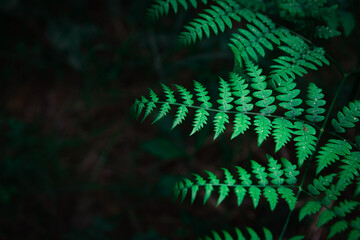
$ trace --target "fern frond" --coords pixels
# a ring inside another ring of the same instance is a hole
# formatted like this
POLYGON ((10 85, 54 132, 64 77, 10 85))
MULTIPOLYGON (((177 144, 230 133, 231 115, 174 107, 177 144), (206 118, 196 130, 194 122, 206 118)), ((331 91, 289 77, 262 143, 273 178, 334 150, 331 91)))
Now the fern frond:
POLYGON ((352 128, 356 125, 354 123, 358 122, 359 121, 358 117, 360 117, 360 100, 356 100, 352 102, 350 102, 348 106, 344 106, 342 110, 337 113, 337 119, 334 118, 332 121, 332 126, 334 127, 335 131, 340 133, 345 132, 345 128, 352 128))
POLYGON ((330 232, 328 236, 328 238, 331 238, 336 235, 344 231, 348 228, 348 224, 347 221, 343 220, 336 222, 335 224, 330 227, 330 232))
POLYGON ((315 33, 314 35, 319 38, 322 38, 327 39, 335 37, 341 35, 341 32, 338 31, 330 26, 317 26, 315 29, 315 33))
POLYGON ((233 133, 231 137, 231 139, 233 139, 239 135, 242 134, 248 129, 251 124, 251 118, 243 113, 237 113, 235 116, 233 131, 233 133))
POLYGON ((309 184, 308 187, 309 192, 315 196, 320 195, 320 191, 323 192, 329 187, 333 180, 336 175, 335 173, 324 176, 319 176, 319 177, 314 179, 312 184, 309 184))
POLYGON ((296 152, 298 160, 298 166, 302 166, 303 162, 308 158, 315 149, 315 146, 317 138, 315 135, 316 133, 316 129, 311 126, 302 122, 295 122, 294 125, 294 134, 299 136, 294 138, 296 148, 296 152))
MULTIPOLYGON (((240 22, 242 17, 249 18, 250 16, 249 14, 250 10, 246 9, 241 9, 239 4, 235 1, 231 0, 224 1, 217 1, 217 5, 213 5, 206 9, 205 9, 203 13, 199 13, 199 17, 190 22, 188 26, 185 26, 186 30, 180 34, 179 39, 180 43, 186 46, 196 42, 198 40, 203 40, 203 32, 208 39, 212 30, 216 36, 220 32, 224 32, 227 27, 231 29, 232 27, 232 20, 240 22)), ((254 13, 252 13, 252 17, 256 17, 254 13)))
POLYGON ((241 65, 244 60, 253 59, 256 63, 258 60, 257 53, 262 57, 265 57, 265 48, 269 50, 274 50, 273 44, 279 45, 280 43, 279 37, 289 32, 283 28, 276 28, 274 23, 270 19, 263 15, 258 13, 256 18, 252 19, 252 24, 247 24, 247 29, 242 28, 238 29, 238 33, 233 34, 229 46, 233 52, 238 63, 241 65))
POLYGON ((352 148, 350 144, 343 140, 334 139, 330 139, 326 145, 322 147, 317 156, 317 165, 316 174, 318 174, 325 168, 331 164, 335 161, 340 159, 340 156, 344 156, 350 154, 350 151, 352 148))
POLYGON ((324 121, 325 117, 321 115, 326 111, 323 107, 326 103, 326 102, 327 101, 323 100, 324 94, 322 93, 322 89, 318 88, 314 83, 310 83, 308 87, 308 92, 307 96, 309 100, 306 101, 306 104, 310 107, 306 111, 308 114, 304 117, 308 120, 312 122, 319 122, 324 121))
MULTIPOLYGON (((189 5, 190 5, 195 8, 197 8, 198 2, 198 0, 156 0, 155 3, 150 6, 147 13, 148 17, 149 18, 153 21, 157 20, 160 16, 166 15, 170 14, 169 13, 170 8, 172 8, 175 13, 177 13, 179 7, 177 6, 181 6, 186 10, 187 10, 189 5)), ((207 0, 200 0, 205 4, 207 4, 207 0)))
POLYGON ((269 77, 278 84, 281 84, 284 80, 286 83, 290 79, 295 79, 297 75, 301 77, 308 72, 307 71, 306 68, 310 69, 317 70, 316 66, 323 66, 323 63, 328 65, 329 61, 325 57, 325 53, 324 49, 317 47, 310 47, 304 40, 297 36, 293 35, 287 35, 286 37, 281 39, 289 46, 280 46, 279 48, 290 56, 281 56, 273 60, 278 64, 272 65, 271 66, 274 70, 271 71, 269 77))
POLYGON ((339 180, 337 186, 338 189, 342 190, 346 188, 349 184, 351 184, 354 177, 359 175, 360 169, 360 152, 351 152, 350 154, 345 156, 345 158, 340 162, 344 163, 339 167, 341 170, 339 173, 339 180))
POLYGON ((215 189, 218 189, 217 206, 226 199, 231 190, 234 192, 237 198, 237 203, 239 207, 247 193, 253 201, 254 208, 258 207, 262 192, 270 205, 272 211, 278 203, 279 196, 287 202, 291 210, 295 207, 296 199, 293 190, 289 187, 284 187, 282 183, 286 182, 295 187, 292 183, 296 183, 296 175, 295 170, 296 166, 287 161, 283 161, 286 166, 280 165, 277 160, 268 155, 269 163, 267 168, 254 161, 251 161, 252 169, 252 174, 250 174, 244 169, 240 167, 236 167, 238 176, 237 178, 227 169, 222 169, 224 173, 224 179, 220 180, 216 175, 208 171, 205 171, 208 176, 207 180, 194 173, 195 181, 186 178, 180 181, 176 184, 174 189, 176 198, 181 197, 181 201, 191 191, 191 204, 193 202, 199 189, 204 189, 205 193, 203 201, 204 205, 206 203, 215 189), (258 185, 254 185, 251 179, 252 178, 257 181, 258 185), (293 171, 288 171, 290 167, 293 171), (283 176, 285 172, 285 178, 283 176))
POLYGON ((321 204, 317 201, 308 201, 300 210, 299 217, 299 221, 303 220, 305 216, 309 215, 314 214, 320 211, 321 207, 321 204))
POLYGON ((233 229, 235 230, 235 234, 231 234, 227 231, 223 230, 222 229, 221 234, 212 230, 212 236, 207 236, 203 238, 199 238, 199 240, 247 240, 245 239, 254 240, 258 240, 262 239, 271 240, 273 239, 273 236, 269 229, 263 227, 263 234, 264 238, 260 238, 258 234, 258 233, 255 232, 255 230, 249 227, 246 227, 247 233, 248 234, 243 234, 243 232, 237 228, 233 229), (235 236, 237 237, 232 237, 235 236))

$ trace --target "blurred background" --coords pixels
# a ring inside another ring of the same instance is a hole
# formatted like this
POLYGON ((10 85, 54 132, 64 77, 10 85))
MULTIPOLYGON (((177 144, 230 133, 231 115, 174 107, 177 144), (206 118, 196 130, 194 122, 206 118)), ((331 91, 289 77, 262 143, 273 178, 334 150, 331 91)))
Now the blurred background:
MULTIPOLYGON (((216 91, 217 75, 225 76, 232 68, 232 56, 228 48, 225 35, 207 40, 186 49, 177 49, 176 38, 188 16, 182 11, 177 15, 171 14, 152 26, 146 18, 146 8, 150 6, 151 0, 122 1, 118 0, 80 0, 46 1, 0 0, 0 96, 1 100, 0 123, 0 240, 31 239, 64 239, 68 240, 95 239, 122 239, 139 240, 162 239, 192 239, 209 233, 210 229, 218 230, 248 225, 258 218, 249 198, 244 200, 243 208, 234 208, 235 202, 229 201, 215 208, 216 198, 203 207, 199 199, 192 208, 187 200, 184 205, 172 201, 172 185, 182 176, 207 169, 217 173, 220 167, 229 167, 238 162, 255 157, 264 158, 263 154, 256 151, 256 140, 251 134, 242 139, 230 142, 229 137, 221 137, 213 145, 209 126, 189 139, 191 121, 169 132, 172 122, 168 117, 151 126, 151 119, 142 124, 133 117, 129 110, 136 97, 147 94, 149 87, 159 90, 159 82, 180 84, 189 87, 194 79, 207 83, 211 95, 216 91), (237 147, 242 140, 242 148, 237 147)), ((267 216, 267 207, 258 209, 263 215, 261 222, 276 232, 277 224, 267 216)), ((276 208, 275 212, 280 222, 286 218, 287 206, 276 208)), ((249 226, 256 229, 259 222, 249 226)))
MULTIPOLYGON (((175 48, 175 41, 185 17, 183 13, 176 17, 165 18, 159 23, 151 26, 145 16, 151 1, 142 0, 124 1, 115 0, 93 1, 89 0, 37 1, 0 0, 0 68, 1 72, 0 91, 1 104, 0 119, 0 239, 135 239, 186 239, 207 231, 219 213, 215 212, 213 221, 199 211, 197 216, 193 214, 190 206, 183 208, 172 200, 172 184, 182 175, 195 168, 192 153, 204 145, 206 132, 186 143, 187 132, 183 133, 178 128, 169 134, 170 119, 165 119, 153 127, 150 120, 141 125, 129 112, 136 97, 147 94, 149 87, 157 88, 160 81, 188 85, 197 73, 207 69, 200 79, 215 79, 208 69, 215 73, 221 68, 220 61, 229 66, 224 71, 231 69, 231 54, 220 49, 214 55, 196 54, 195 48, 180 50, 175 48)), ((209 43, 214 49, 222 43, 208 41, 200 50, 207 48, 209 43)), ((210 158, 199 165, 212 163, 210 158)), ((202 154, 212 156, 205 149, 202 154)))

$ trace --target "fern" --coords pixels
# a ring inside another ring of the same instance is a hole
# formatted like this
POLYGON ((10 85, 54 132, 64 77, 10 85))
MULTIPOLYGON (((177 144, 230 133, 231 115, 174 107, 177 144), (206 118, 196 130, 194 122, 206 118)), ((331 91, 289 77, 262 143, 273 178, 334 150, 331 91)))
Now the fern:
MULTIPOLYGON (((204 176, 196 173, 177 182, 174 188, 175 196, 183 203, 188 197, 191 204, 198 200, 205 204, 212 198, 216 198, 216 206, 232 200, 240 207, 244 207, 244 199, 249 199, 255 209, 265 202, 271 211, 284 203, 288 205, 289 213, 281 232, 274 234, 265 227, 261 235, 248 226, 244 232, 235 227, 235 235, 225 230, 220 233, 214 231, 203 239, 273 239, 278 236, 282 239, 296 209, 299 214, 295 218, 304 225, 308 224, 304 219, 315 221, 317 227, 327 229, 327 238, 346 236, 350 239, 360 239, 360 221, 359 214, 360 198, 360 139, 357 126, 360 115, 360 99, 353 100, 334 113, 341 89, 345 81, 360 74, 359 68, 347 73, 337 63, 333 64, 342 73, 342 81, 334 96, 330 97, 318 84, 304 79, 315 75, 307 73, 316 71, 330 64, 324 49, 313 44, 309 39, 316 37, 327 39, 340 35, 339 26, 345 22, 351 22, 351 14, 332 1, 322 0, 270 0, 266 1, 226 0, 211 1, 181 0, 158 0, 149 8, 149 16, 154 19, 169 14, 171 9, 176 13, 181 6, 186 10, 191 7, 198 8, 197 16, 188 23, 179 37, 180 43, 186 46, 229 30, 231 34, 228 40, 228 45, 233 54, 234 62, 233 70, 226 76, 219 76, 218 84, 210 95, 206 84, 194 80, 194 85, 190 90, 178 84, 171 86, 162 85, 162 94, 150 89, 148 96, 142 96, 135 100, 133 109, 137 118, 142 116, 142 121, 153 116, 153 123, 157 123, 166 116, 173 116, 172 129, 188 121, 192 121, 191 136, 202 130, 205 125, 212 125, 214 141, 222 134, 234 141, 243 135, 254 131, 261 153, 265 149, 262 145, 274 144, 273 153, 281 156, 281 162, 266 153, 266 161, 250 160, 232 169, 222 168, 223 176, 206 170, 204 176), (283 25, 294 27, 290 30, 283 25)), ((305 236, 296 236, 288 239, 303 239, 305 236)), ((344 30, 348 36, 353 27, 344 30)))

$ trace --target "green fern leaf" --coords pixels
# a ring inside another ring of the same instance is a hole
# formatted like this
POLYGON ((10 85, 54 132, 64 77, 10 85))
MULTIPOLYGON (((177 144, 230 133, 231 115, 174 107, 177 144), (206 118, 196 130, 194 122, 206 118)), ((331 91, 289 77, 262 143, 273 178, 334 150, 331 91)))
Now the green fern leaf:
POLYGON ((296 98, 300 93, 300 89, 295 89, 296 85, 296 83, 289 81, 281 81, 281 84, 275 89, 281 94, 276 97, 277 101, 278 100, 282 102, 278 105, 289 111, 285 112, 285 116, 290 118, 294 118, 301 115, 303 111, 303 109, 297 107, 302 104, 302 100, 298 98, 296 98))
POLYGON ((246 227, 247 230, 250 236, 251 240, 261 240, 257 234, 252 228, 248 227, 246 227))
POLYGON ((213 139, 215 140, 220 134, 224 132, 225 128, 225 124, 228 123, 229 123, 229 118, 227 114, 222 112, 220 112, 216 114, 214 118, 214 123, 215 129, 214 127, 215 134, 213 139))
POLYGON ((278 190, 279 194, 280 193, 282 198, 286 201, 288 205, 290 210, 292 211, 295 207, 297 200, 294 193, 291 189, 285 187, 282 187, 278 188, 278 190))
POLYGON ((329 26, 317 26, 315 30, 315 36, 321 38, 327 39, 341 35, 341 33, 335 29, 329 26))
POLYGON ((327 223, 335 217, 336 217, 335 213, 331 210, 325 210, 321 212, 318 219, 317 226, 318 227, 320 227, 327 223))
POLYGON ((229 84, 224 80, 220 77, 220 81, 219 82, 220 86, 219 89, 219 93, 220 99, 217 100, 220 106, 217 108, 222 111, 228 111, 232 109, 233 107, 231 104, 231 103, 234 99, 231 95, 231 89, 229 84))
POLYGON ((340 167, 341 171, 339 173, 339 180, 337 186, 338 189, 341 190, 345 189, 347 185, 351 183, 354 178, 354 177, 359 175, 360 167, 360 152, 351 152, 350 154, 345 157, 346 158, 340 161, 343 163, 340 167))
POLYGON ((325 191, 325 195, 322 200, 321 203, 323 206, 332 206, 330 205, 339 198, 337 197, 341 195, 337 188, 333 185, 329 185, 331 186, 325 191))
POLYGON ((275 97, 272 96, 272 90, 268 89, 266 89, 267 85, 266 80, 265 82, 266 77, 262 75, 261 76, 262 70, 263 69, 259 69, 257 65, 256 67, 252 62, 249 61, 245 64, 247 64, 247 68, 248 74, 251 78, 252 82, 251 87, 256 90, 259 90, 253 93, 253 96, 261 100, 257 101, 255 105, 262 108, 260 112, 264 114, 270 114, 276 111, 276 105, 270 105, 275 101, 275 97))
POLYGON ((207 124, 207 118, 209 115, 209 114, 206 110, 201 108, 201 109, 196 110, 195 117, 193 124, 193 129, 191 133, 190 132, 190 136, 192 135, 201 129, 202 129, 205 124, 207 124))
POLYGON ((196 81, 194 81, 194 88, 197 93, 196 92, 197 99, 200 103, 201 101, 200 107, 204 108, 209 109, 212 107, 212 103, 210 101, 209 103, 210 97, 208 96, 208 92, 204 86, 200 83, 196 81))
POLYGON ((340 220, 342 221, 339 221, 334 224, 330 227, 330 232, 328 236, 328 238, 331 238, 336 235, 344 231, 348 228, 348 223, 344 220, 340 220))
POLYGON ((233 139, 239 135, 242 134, 248 129, 251 124, 251 118, 243 113, 237 113, 235 116, 233 131, 233 133, 231 137, 231 139, 233 139))
POLYGON ((314 214, 320 211, 321 207, 321 204, 317 201, 308 201, 300 210, 299 217, 299 221, 301 221, 305 216, 309 215, 314 214))
POLYGON ((282 177, 284 173, 285 172, 281 169, 282 165, 277 163, 279 162, 269 155, 267 155, 267 158, 269 162, 268 166, 269 173, 270 171, 269 176, 272 178, 271 183, 272 183, 276 185, 282 185, 284 181, 284 177, 283 179, 282 177))
POLYGON ((215 206, 217 206, 228 196, 229 190, 228 186, 225 185, 221 185, 219 188, 219 197, 217 203, 217 205, 215 206))
POLYGON ((199 188, 199 186, 205 185, 206 183, 206 182, 201 176, 197 174, 192 174, 195 176, 195 180, 196 184, 193 185, 191 191, 191 203, 192 205, 194 201, 198 192, 199 188))
POLYGON ((175 85, 184 101, 183 100, 183 104, 187 105, 188 106, 192 106, 194 102, 193 99, 192 101, 193 96, 187 89, 181 86, 176 84, 177 85, 175 85))
POLYGON ((265 198, 267 199, 270 205, 271 212, 272 211, 275 209, 275 208, 277 204, 278 200, 278 195, 276 191, 276 190, 271 187, 265 187, 263 191, 264 193, 265 198))
POLYGON ((348 240, 356 240, 360 239, 360 230, 354 229, 349 233, 348 238, 348 240))
POLYGON ((296 165, 293 165, 291 162, 284 158, 282 158, 282 163, 284 166, 285 167, 284 170, 286 178, 285 182, 291 185, 292 185, 296 184, 297 180, 297 178, 295 178, 299 175, 299 171, 296 170, 296 165))
POLYGON ((356 125, 354 123, 358 122, 359 121, 358 117, 360 117, 360 100, 355 100, 357 101, 350 102, 348 106, 343 107, 343 110, 338 112, 337 115, 337 120, 335 119, 332 120, 332 124, 334 128, 337 132, 345 132, 345 128, 352 128, 356 125))
POLYGON ((273 240, 273 236, 269 229, 268 229, 264 227, 263 228, 264 233, 265 237, 265 240, 273 240))
POLYGON ((295 129, 294 134, 299 136, 294 138, 296 148, 296 152, 298 159, 298 166, 302 166, 303 163, 308 157, 315 149, 315 145, 317 139, 315 135, 316 134, 316 130, 311 126, 307 124, 300 122, 296 122, 294 123, 294 127, 295 129))
POLYGON ((305 111, 310 115, 305 115, 306 119, 312 122, 319 122, 324 121, 325 117, 320 115, 325 112, 325 109, 321 107, 323 106, 327 103, 324 99, 323 101, 324 94, 321 93, 323 89, 318 88, 314 83, 310 83, 308 89, 308 94, 307 96, 309 100, 306 101, 306 104, 310 107, 305 111))
POLYGON ((345 141, 336 139, 330 139, 326 145, 321 148, 317 157, 317 161, 318 167, 317 165, 316 173, 319 174, 322 170, 335 161, 340 159, 339 155, 340 156, 342 156, 349 155, 352 148, 350 144, 345 141))
POLYGON ((242 186, 239 185, 235 187, 234 190, 235 194, 237 198, 237 205, 240 206, 246 194, 246 189, 242 186))
POLYGON ((158 115, 152 123, 153 124, 161 119, 166 116, 169 112, 171 108, 169 103, 163 103, 161 107, 158 115))
POLYGON ((346 217, 346 215, 352 212, 360 203, 356 201, 349 201, 345 200, 341 202, 340 202, 339 206, 335 206, 334 209, 334 213, 337 215, 335 216, 344 217, 342 218, 346 217))
POLYGON ((176 118, 175 118, 172 126, 171 129, 175 128, 177 125, 181 124, 184 119, 185 119, 188 112, 188 110, 186 106, 182 105, 178 108, 176 115, 176 118))
POLYGON ((319 177, 314 179, 312 184, 309 184, 308 187, 309 192, 314 195, 320 195, 320 191, 323 192, 329 187, 333 180, 336 175, 335 173, 324 176, 319 176, 319 177))
POLYGON ((277 118, 271 123, 273 123, 274 131, 273 129, 273 134, 275 141, 276 145, 275 146, 275 152, 277 152, 279 150, 290 140, 292 132, 293 124, 289 120, 282 118, 277 118))
POLYGON ((173 91, 167 86, 163 84, 160 85, 163 87, 165 94, 165 95, 167 99, 167 103, 173 104, 176 103, 176 99, 174 95, 174 91, 173 91))
POLYGON ((142 120, 142 122, 149 116, 156 107, 156 103, 160 100, 159 99, 156 94, 152 89, 149 89, 149 94, 151 101, 148 101, 147 104, 146 110, 144 116, 142 120))
POLYGON ((262 115, 257 115, 256 117, 255 115, 254 125, 256 126, 255 131, 257 132, 258 136, 258 146, 260 146, 265 139, 270 135, 272 126, 272 122, 266 117, 262 115))
POLYGON ((239 176, 240 181, 241 179, 241 184, 245 186, 251 186, 252 184, 251 175, 247 173, 248 172, 244 169, 240 167, 236 166, 237 171, 239 176))
POLYGON ((203 201, 203 205, 205 205, 207 201, 208 201, 211 196, 212 191, 214 190, 213 185, 209 184, 206 184, 205 187, 205 192, 203 201))
POLYGON ((256 208, 259 202, 261 194, 261 190, 258 187, 252 186, 249 188, 249 192, 251 199, 252 197, 254 208, 256 208))
POLYGON ((267 177, 268 175, 265 171, 265 167, 262 166, 258 163, 254 161, 251 161, 253 172, 258 180, 258 182, 260 186, 266 186, 268 183, 267 177))
POLYGON ((231 73, 230 76, 231 85, 233 90, 232 94, 238 98, 233 102, 237 105, 236 110, 240 112, 248 112, 252 110, 253 108, 253 104, 251 103, 252 97, 247 95, 251 92, 247 89, 248 85, 248 84, 245 83, 245 79, 244 79, 239 75, 235 73, 231 73))

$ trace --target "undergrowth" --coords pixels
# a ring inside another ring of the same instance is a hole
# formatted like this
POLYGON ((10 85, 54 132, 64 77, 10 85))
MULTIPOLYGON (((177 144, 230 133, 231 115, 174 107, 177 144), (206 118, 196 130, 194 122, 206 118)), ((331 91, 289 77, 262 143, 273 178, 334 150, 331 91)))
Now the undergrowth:
POLYGON ((192 204, 199 197, 205 205, 211 197, 217 198, 217 206, 228 198, 234 198, 238 206, 242 205, 244 198, 251 198, 254 208, 266 203, 272 212, 279 204, 288 206, 288 214, 280 232, 274 232, 265 226, 259 233, 249 226, 235 226, 234 231, 213 232, 201 239, 301 239, 312 236, 296 235, 287 231, 290 220, 295 219, 304 227, 309 227, 313 221, 317 228, 322 228, 321 237, 344 239, 360 239, 360 148, 358 123, 360 115, 360 99, 357 95, 338 110, 335 106, 341 98, 343 83, 359 79, 360 68, 347 71, 321 47, 314 45, 315 41, 322 43, 342 34, 346 37, 358 30, 351 7, 352 1, 308 0, 271 0, 267 1, 227 0, 208 1, 204 0, 156 0, 148 10, 148 17, 153 20, 183 8, 187 10, 198 8, 200 13, 185 26, 178 39, 180 45, 187 46, 226 31, 232 32, 227 44, 233 53, 234 63, 233 70, 226 76, 218 76, 218 97, 210 96, 206 83, 195 81, 191 90, 177 84, 169 86, 162 83, 161 95, 150 89, 148 96, 141 96, 134 102, 135 115, 143 120, 154 115, 152 124, 171 114, 174 119, 171 129, 187 121, 192 121, 192 128, 189 132, 190 136, 202 130, 205 125, 213 126, 213 140, 224 134, 231 139, 255 132, 259 149, 266 156, 267 161, 249 160, 229 169, 223 167, 221 176, 207 170, 182 179, 174 187, 175 196, 183 202, 188 198, 192 204), (313 81, 305 81, 309 71, 314 72, 321 70, 326 65, 334 65, 341 75, 336 92, 332 96, 313 81), (274 141, 274 152, 264 152, 261 145, 266 141, 274 141), (290 158, 280 155, 283 148, 293 149, 296 153, 290 158))

